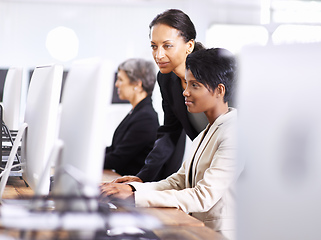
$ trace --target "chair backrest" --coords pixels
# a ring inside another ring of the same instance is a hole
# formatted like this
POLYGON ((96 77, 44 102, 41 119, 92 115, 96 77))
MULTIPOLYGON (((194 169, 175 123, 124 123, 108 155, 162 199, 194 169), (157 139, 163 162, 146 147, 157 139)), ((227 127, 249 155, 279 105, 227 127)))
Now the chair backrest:
POLYGON ((28 127, 22 139, 21 148, 21 161, 23 164, 23 178, 29 185, 32 189, 37 190, 36 195, 46 195, 49 193, 50 179, 50 169, 46 169, 46 165, 54 143, 57 138, 58 132, 57 125, 58 121, 59 101, 60 97, 63 71, 63 67, 59 65, 50 65, 46 66, 40 66, 36 67, 31 78, 31 80, 28 92, 24 120, 28 127), (44 175, 43 181, 40 189, 38 186, 42 175, 44 175), (46 173, 43 172, 45 169, 46 173))
POLYGON ((3 99, 2 103, 4 111, 3 115, 3 119, 7 127, 11 130, 18 130, 21 123, 21 117, 20 119, 21 114, 22 92, 23 69, 18 67, 13 67, 8 70, 5 81, 4 85, 3 94, 3 99))

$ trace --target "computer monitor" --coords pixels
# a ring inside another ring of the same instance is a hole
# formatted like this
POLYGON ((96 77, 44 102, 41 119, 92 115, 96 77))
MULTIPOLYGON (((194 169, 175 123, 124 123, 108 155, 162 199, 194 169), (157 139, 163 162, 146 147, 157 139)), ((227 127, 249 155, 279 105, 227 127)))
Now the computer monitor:
POLYGON ((19 67, 13 67, 8 70, 5 80, 3 92, 3 99, 2 103, 4 112, 3 113, 3 120, 7 127, 11 130, 18 130, 22 122, 20 117, 22 100, 22 88, 23 72, 23 68, 19 67))
MULTIPOLYGON (((15 143, 10 153, 6 168, 10 168, 12 164, 12 152, 16 152, 20 139, 21 141, 21 149, 22 175, 23 178, 30 187, 34 190, 36 195, 46 195, 49 193, 50 179, 50 169, 46 169, 46 165, 55 140, 57 137, 58 110, 61 87, 63 66, 59 65, 50 65, 46 66, 39 66, 35 68, 29 87, 24 118, 24 122, 18 132, 15 143), (39 184, 41 178, 41 188, 39 184)), ((5 171, 5 173, 1 180, 1 191, 2 193, 8 177, 9 171, 5 171)))
POLYGON ((237 224, 238 228, 237 239, 242 240, 295 239, 321 239, 321 233, 318 224, 321 213, 320 207, 321 195, 319 184, 321 180, 321 96, 320 92, 321 83, 320 53, 321 43, 317 44, 300 44, 259 47, 245 47, 241 53, 239 61, 240 65, 238 97, 239 134, 238 159, 241 163, 245 162, 245 168, 237 185, 238 198, 237 203, 237 224))
POLYGON ((67 77, 62 98, 62 105, 59 138, 62 144, 60 146, 62 150, 60 156, 55 165, 55 170, 54 181, 51 194, 53 196, 63 196, 62 201, 56 200, 56 210, 62 210, 64 209, 70 211, 77 210, 95 209, 96 205, 95 201, 82 201, 86 198, 94 198, 98 196, 99 192, 98 186, 102 179, 103 163, 105 150, 104 135, 106 134, 104 130, 108 123, 106 116, 106 106, 111 100, 111 94, 110 83, 113 79, 113 69, 110 63, 96 59, 89 59, 76 61, 70 69, 67 77))
POLYGON ((22 168, 23 172, 22 176, 31 188, 35 190, 37 195, 46 195, 49 193, 50 179, 50 169, 44 169, 45 167, 52 149, 54 142, 57 138, 58 131, 57 127, 58 119, 59 102, 61 89, 63 67, 60 65, 49 65, 36 67, 32 76, 28 91, 24 122, 28 124, 28 127, 22 139, 21 148, 21 162, 24 164, 22 168), (44 173, 46 177, 42 179, 42 188, 38 187, 40 178, 44 173), (46 170, 46 173, 42 172, 46 170))
MULTIPOLYGON (((63 94, 64 85, 68 74, 68 69, 64 69, 63 74, 62 80, 61 93, 60 101, 61 103, 61 99, 63 94)), ((30 84, 31 79, 34 69, 30 69, 28 75, 28 79, 30 84)))
POLYGON ((0 68, 0 100, 2 103, 3 97, 3 91, 4 87, 5 79, 7 75, 7 73, 9 69, 10 68, 0 68))

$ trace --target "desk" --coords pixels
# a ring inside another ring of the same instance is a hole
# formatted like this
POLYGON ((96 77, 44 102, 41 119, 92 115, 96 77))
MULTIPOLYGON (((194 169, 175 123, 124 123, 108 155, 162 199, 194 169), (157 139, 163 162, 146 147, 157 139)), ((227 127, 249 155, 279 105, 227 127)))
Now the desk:
MULTIPOLYGON (((136 208, 138 212, 149 214, 159 219, 163 226, 152 231, 162 240, 171 240, 175 239, 180 240, 223 240, 224 238, 219 234, 209 228, 205 227, 203 223, 180 210, 175 208, 136 208)), ((9 180, 4 192, 4 198, 15 198, 25 196, 32 196, 33 192, 30 188, 28 188, 20 177, 11 176, 9 180)), ((53 237, 53 233, 45 232, 40 234, 25 238, 27 239, 68 239, 63 233, 57 238, 57 233, 53 237)), ((104 171, 103 181, 110 181, 120 176, 112 171, 104 171)), ((4 231, 11 236, 17 237, 18 235, 17 231, 10 231, 0 228, 0 234, 4 232, 4 231)))

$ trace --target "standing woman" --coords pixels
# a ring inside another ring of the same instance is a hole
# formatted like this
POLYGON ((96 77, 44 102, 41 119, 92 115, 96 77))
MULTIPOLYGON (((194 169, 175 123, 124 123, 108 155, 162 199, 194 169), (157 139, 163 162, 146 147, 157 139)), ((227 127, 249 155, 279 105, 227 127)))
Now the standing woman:
POLYGON ((157 133, 158 138, 156 141, 153 149, 147 157, 144 166, 136 176, 126 176, 118 179, 114 182, 122 182, 137 181, 141 182, 162 180, 180 168, 185 148, 185 139, 180 136, 187 134, 191 141, 204 129, 208 122, 204 113, 188 113, 182 93, 186 86, 185 79, 185 65, 186 57, 191 53, 204 47, 199 43, 195 42, 196 32, 194 25, 188 16, 180 10, 174 9, 170 9, 156 16, 150 24, 150 38, 153 57, 159 68, 159 72, 157 76, 157 81, 160 87, 162 98, 162 105, 164 113, 164 124, 159 128, 157 133))

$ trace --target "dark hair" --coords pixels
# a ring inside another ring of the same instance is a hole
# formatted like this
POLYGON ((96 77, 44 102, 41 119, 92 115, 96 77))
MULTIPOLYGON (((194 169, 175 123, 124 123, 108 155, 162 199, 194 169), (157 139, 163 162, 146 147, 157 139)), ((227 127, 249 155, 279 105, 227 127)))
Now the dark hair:
POLYGON ((142 81, 142 88, 146 91, 148 95, 152 95, 152 94, 156 80, 156 76, 154 64, 153 62, 138 58, 133 58, 125 61, 118 66, 118 71, 123 70, 127 75, 131 83, 134 83, 140 80, 142 81))
POLYGON ((224 98, 224 102, 229 102, 232 100, 234 88, 236 80, 236 62, 235 58, 232 53, 225 49, 221 48, 211 48, 209 49, 202 49, 191 54, 187 56, 186 63, 186 70, 190 70, 193 75, 197 81, 201 83, 211 91, 214 91, 215 89, 220 83, 224 85, 226 90, 224 98))
MULTIPOLYGON (((158 24, 163 24, 176 29, 178 30, 186 43, 191 40, 195 40, 196 38, 196 32, 195 27, 189 16, 182 11, 177 9, 169 9, 157 15, 152 21, 149 26, 150 30, 154 26, 158 24)), ((195 45, 194 50, 196 51, 200 49, 203 49, 204 47, 201 43, 197 42, 195 42, 195 45)))

